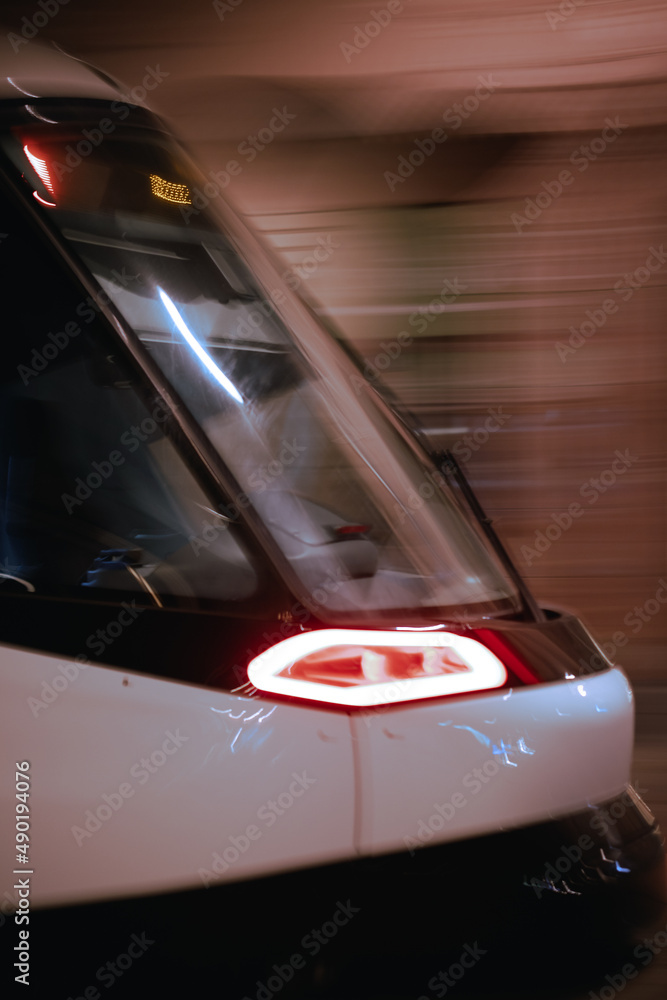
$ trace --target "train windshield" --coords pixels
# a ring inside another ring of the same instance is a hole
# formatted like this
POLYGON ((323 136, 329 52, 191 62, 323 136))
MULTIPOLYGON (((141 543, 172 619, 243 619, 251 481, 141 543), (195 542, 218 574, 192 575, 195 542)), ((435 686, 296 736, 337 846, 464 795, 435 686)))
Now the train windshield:
POLYGON ((11 130, 5 148, 23 178, 25 195, 54 226, 157 367, 221 457, 236 487, 226 504, 202 518, 201 535, 237 518, 262 521, 298 597, 330 620, 388 619, 461 620, 521 612, 521 601, 477 529, 445 480, 384 412, 349 359, 298 304, 288 322, 284 304, 289 301, 277 278, 273 287, 249 259, 228 236, 217 209, 219 186, 197 175, 185 154, 143 113, 120 104, 108 111, 74 110, 36 102, 11 130))

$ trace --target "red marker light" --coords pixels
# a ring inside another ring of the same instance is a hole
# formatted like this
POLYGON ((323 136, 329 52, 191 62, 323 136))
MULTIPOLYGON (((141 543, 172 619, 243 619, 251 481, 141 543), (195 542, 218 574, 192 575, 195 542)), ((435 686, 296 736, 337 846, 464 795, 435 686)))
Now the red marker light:
POLYGON ((35 191, 33 191, 33 197, 37 200, 42 204, 48 207, 57 207, 56 203, 48 202, 43 198, 35 191))
POLYGON ((497 656, 476 640, 450 633, 398 632, 348 629, 324 629, 294 636, 278 643, 251 661, 248 667, 248 678, 259 691, 344 706, 359 707, 432 698, 500 687, 507 682, 507 671, 497 656))
POLYGON ((26 143, 23 149, 33 168, 41 180, 47 190, 55 197, 55 191, 48 167, 47 162, 30 151, 26 143))

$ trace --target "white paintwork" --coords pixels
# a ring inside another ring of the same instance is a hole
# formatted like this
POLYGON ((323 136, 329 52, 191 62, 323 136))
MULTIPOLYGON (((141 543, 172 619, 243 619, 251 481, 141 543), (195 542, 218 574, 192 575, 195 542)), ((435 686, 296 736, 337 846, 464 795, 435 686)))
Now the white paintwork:
POLYGON ((14 100, 23 96, 29 97, 86 98, 112 101, 121 99, 119 92, 101 79, 84 64, 59 52, 54 48, 34 42, 19 44, 18 51, 14 51, 10 43, 6 44, 1 63, 0 80, 0 100, 14 100))
POLYGON ((415 847, 421 829, 423 842, 436 843, 551 819, 602 801, 622 792, 629 778, 633 738, 634 711, 630 686, 622 670, 613 669, 599 675, 446 702, 419 705, 355 718, 361 765, 359 799, 362 804, 360 851, 368 853, 415 847), (482 781, 472 773, 474 768, 481 769, 489 762, 482 781), (445 807, 439 815, 435 806, 445 807))
POLYGON ((348 717, 245 697, 93 665, 83 668, 45 709, 27 701, 29 697, 42 699, 44 682, 63 688, 60 665, 73 661, 0 646, 0 738, 3 760, 10 763, 0 789, 2 889, 10 888, 13 865, 14 761, 29 760, 32 785, 30 797, 32 904, 42 904, 204 885, 199 868, 213 873, 213 852, 221 853, 253 823, 262 833, 223 875, 234 879, 346 857, 353 855, 353 756, 348 717), (86 810, 94 811, 125 782, 135 790, 92 836, 76 841, 72 826, 83 828, 86 810), (187 738, 154 772, 142 780, 141 767, 130 773, 135 763, 161 749, 167 731, 187 738), (264 804, 289 791, 295 773, 314 780, 279 817, 272 809, 257 817, 264 804))
MULTIPOLYGON (((347 716, 320 707, 274 703, 267 697, 249 698, 94 665, 79 669, 45 708, 36 703, 71 660, 0 646, 0 731, 4 757, 30 760, 32 904, 48 904, 212 884, 410 846, 420 826, 458 790, 467 800, 431 839, 433 843, 551 818, 617 794, 628 780, 632 740, 632 697, 626 678, 619 669, 589 678, 458 700, 440 700, 347 716), (83 830, 86 810, 94 812, 125 782, 133 791, 91 836, 74 835, 73 826, 83 830), (217 877, 212 859, 246 834, 249 823, 261 832, 217 877), (148 775, 139 762, 161 748, 168 732, 187 739, 148 775), (464 779, 491 759, 497 770, 476 794, 464 779), (294 801, 269 825, 263 806, 283 793, 294 801), (316 781, 295 796, 294 773, 316 781)), ((3 886, 11 897, 13 784, 7 779, 0 789, 3 886)))

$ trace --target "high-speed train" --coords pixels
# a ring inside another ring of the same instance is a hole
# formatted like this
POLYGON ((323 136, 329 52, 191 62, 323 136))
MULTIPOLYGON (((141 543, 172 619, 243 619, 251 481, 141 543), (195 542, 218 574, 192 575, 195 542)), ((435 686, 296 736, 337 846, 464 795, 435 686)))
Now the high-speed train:
POLYGON ((33 909, 248 884, 283 874, 394 860, 403 867, 442 857, 443 844, 474 840, 480 859, 498 831, 556 829, 556 853, 537 849, 538 864, 521 871, 525 891, 537 899, 612 890, 661 867, 662 841, 654 819, 630 784, 634 697, 624 671, 607 660, 578 619, 535 605, 451 458, 433 455, 361 374, 354 357, 281 280, 279 267, 225 200, 224 184, 201 174, 157 117, 123 97, 112 81, 64 54, 31 45, 3 59, 0 77, 0 256, 4 324, 0 402, 0 733, 6 765, 1 788, 2 921, 27 931, 33 909))

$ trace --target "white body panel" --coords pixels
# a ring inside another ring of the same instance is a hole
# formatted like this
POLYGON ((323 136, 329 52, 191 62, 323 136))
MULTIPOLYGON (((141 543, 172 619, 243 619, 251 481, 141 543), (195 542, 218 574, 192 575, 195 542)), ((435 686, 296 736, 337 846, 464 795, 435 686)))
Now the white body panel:
MULTIPOLYGON (((617 669, 589 678, 464 699, 436 701, 353 715, 235 695, 99 666, 71 669, 72 661, 7 647, 0 647, 1 727, 3 745, 30 763, 31 903, 38 905, 206 885, 374 853, 434 843, 556 817, 619 793, 628 779, 632 741, 632 696, 625 676, 617 669), (59 676, 60 693, 41 709, 36 702, 59 676), (485 780, 476 780, 473 769, 486 767, 485 780), (60 667, 70 663, 68 683, 60 667)), ((14 867, 13 822, 3 822, 1 850, 7 880, 14 867)), ((2 815, 12 820, 14 800, 12 782, 4 782, 1 793, 2 815)))
POLYGON ((362 804, 360 851, 369 853, 416 847, 556 818, 621 793, 629 779, 633 739, 632 691, 624 674, 616 668, 596 676, 451 701, 407 706, 401 711, 359 717, 354 724, 360 741, 360 800, 362 804))
MULTIPOLYGON (((38 709, 28 698, 42 698, 44 681, 52 685, 66 659, 2 647, 0 651, 1 727, 4 760, 16 752, 31 763, 30 819, 31 903, 35 905, 205 885, 352 856, 354 781, 349 718, 341 714, 302 711, 298 706, 282 705, 92 665, 84 668, 46 708, 38 709), (102 807, 101 816, 111 813, 89 836, 85 826, 87 809, 94 814, 102 807), (230 867, 217 873, 214 867, 214 852, 225 853, 230 867), (233 837, 242 848, 249 824, 259 830, 243 852, 234 847, 233 837), (266 804, 274 800, 282 815, 266 804), (119 807, 113 812, 105 794, 119 807), (295 784, 294 774, 306 777, 295 784)), ((5 780, 0 796, 3 818, 0 856, 9 878, 14 867, 14 781, 5 780)))

